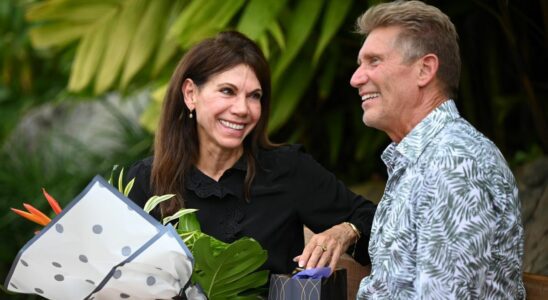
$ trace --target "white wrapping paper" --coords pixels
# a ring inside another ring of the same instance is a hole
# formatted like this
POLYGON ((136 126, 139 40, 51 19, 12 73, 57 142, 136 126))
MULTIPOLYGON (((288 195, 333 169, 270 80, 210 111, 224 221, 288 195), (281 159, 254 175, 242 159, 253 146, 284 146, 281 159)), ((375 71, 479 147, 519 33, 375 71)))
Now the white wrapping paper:
POLYGON ((39 295, 45 298, 58 300, 91 299, 170 299, 183 291, 193 299, 205 299, 199 289, 190 283, 193 265, 193 257, 172 226, 164 226, 120 193, 100 176, 96 176, 83 192, 20 250, 6 279, 5 286, 9 291, 39 295))

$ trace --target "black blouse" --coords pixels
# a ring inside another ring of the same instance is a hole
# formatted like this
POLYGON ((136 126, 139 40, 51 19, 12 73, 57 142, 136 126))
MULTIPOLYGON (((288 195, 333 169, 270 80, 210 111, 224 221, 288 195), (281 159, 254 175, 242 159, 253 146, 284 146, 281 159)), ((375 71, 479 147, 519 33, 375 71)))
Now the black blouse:
MULTIPOLYGON (((362 235, 355 252, 355 258, 362 264, 370 263, 367 248, 372 222, 376 207, 373 203, 353 193, 331 173, 324 168, 309 155, 303 152, 300 146, 292 145, 269 150, 261 150, 258 155, 256 176, 252 184, 250 202, 245 202, 243 195, 243 185, 246 172, 246 161, 243 157, 231 168, 226 171, 217 182, 195 168, 191 170, 185 185, 185 207, 198 209, 197 216, 203 232, 225 242, 232 242, 239 238, 246 236, 256 239, 268 252, 268 258, 263 267, 274 273, 290 273, 296 266, 292 259, 301 253, 304 247, 303 225, 318 233, 345 221, 351 222, 361 231, 362 235)), ((153 194, 150 185, 152 156, 136 163, 129 169, 127 179, 135 178, 135 183, 128 197, 142 207, 153 194)))

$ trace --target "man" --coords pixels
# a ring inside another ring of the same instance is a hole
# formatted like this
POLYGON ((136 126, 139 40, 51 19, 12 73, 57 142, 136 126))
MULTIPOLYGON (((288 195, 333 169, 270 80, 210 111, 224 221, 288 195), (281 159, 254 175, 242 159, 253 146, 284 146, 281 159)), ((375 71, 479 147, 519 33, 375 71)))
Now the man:
POLYGON ((446 15, 436 8, 417 1, 401 2, 397 1, 371 7, 357 21, 358 30, 367 37, 358 55, 358 67, 351 79, 351 85, 359 90, 364 112, 363 121, 366 125, 384 131, 393 141, 381 156, 388 170, 387 186, 376 213, 369 248, 372 264, 372 273, 361 281, 357 299, 523 299, 525 295, 522 279, 523 229, 521 224, 520 207, 515 180, 503 157, 495 145, 460 116, 452 99, 456 94, 460 72, 460 60, 455 27, 446 15))

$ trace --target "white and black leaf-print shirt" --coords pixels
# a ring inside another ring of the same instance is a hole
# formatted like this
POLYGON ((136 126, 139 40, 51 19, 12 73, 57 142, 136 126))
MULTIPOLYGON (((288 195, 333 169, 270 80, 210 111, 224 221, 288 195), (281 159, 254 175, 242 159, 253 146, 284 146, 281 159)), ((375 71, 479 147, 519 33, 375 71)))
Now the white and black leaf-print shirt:
POLYGON ((525 299, 525 293, 522 280, 522 262, 524 237, 520 214, 520 204, 515 180, 502 155, 494 144, 460 116, 453 100, 448 100, 433 111, 424 119, 398 144, 393 143, 381 154, 389 175, 385 192, 377 209, 372 229, 369 251, 372 262, 372 273, 361 281, 357 299, 525 299))

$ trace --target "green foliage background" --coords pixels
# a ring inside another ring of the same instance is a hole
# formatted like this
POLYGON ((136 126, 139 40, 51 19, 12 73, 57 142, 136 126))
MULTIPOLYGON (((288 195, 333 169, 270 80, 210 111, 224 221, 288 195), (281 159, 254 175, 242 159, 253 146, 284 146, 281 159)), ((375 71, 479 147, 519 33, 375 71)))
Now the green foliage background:
MULTIPOLYGON (((349 86, 349 79, 356 66, 356 56, 363 38, 353 33, 355 19, 372 4, 381 1, 334 0, 61 0, 0 0, 0 272, 3 281, 17 251, 31 236, 35 228, 9 212, 9 207, 20 207, 22 202, 30 202, 42 209, 47 207, 39 192, 43 186, 64 205, 75 197, 95 174, 108 175, 113 164, 126 165, 149 154, 163 87, 169 78, 177 60, 194 43, 223 29, 238 29, 257 41, 271 62, 274 90, 270 130, 273 141, 300 143, 325 166, 350 185, 385 179, 385 169, 378 157, 389 141, 383 133, 365 127, 361 120, 360 100, 355 90, 349 86), (67 128, 66 118, 75 108, 88 105, 100 106, 113 118, 97 135, 115 141, 118 146, 104 150, 88 147, 96 141, 78 139, 80 128, 67 128), (150 95, 145 107, 136 104, 141 116, 138 122, 112 101, 112 97, 123 97, 122 102, 132 102, 139 95, 150 95), (23 130, 29 119, 43 127, 35 136, 23 130), (31 118, 36 112, 50 112, 41 118, 31 118)), ((548 2, 541 0, 465 0, 461 1, 428 1, 449 15, 457 27, 460 37, 463 68, 457 105, 467 119, 496 143, 514 168, 546 153, 548 149, 547 110, 548 82, 548 2)))

